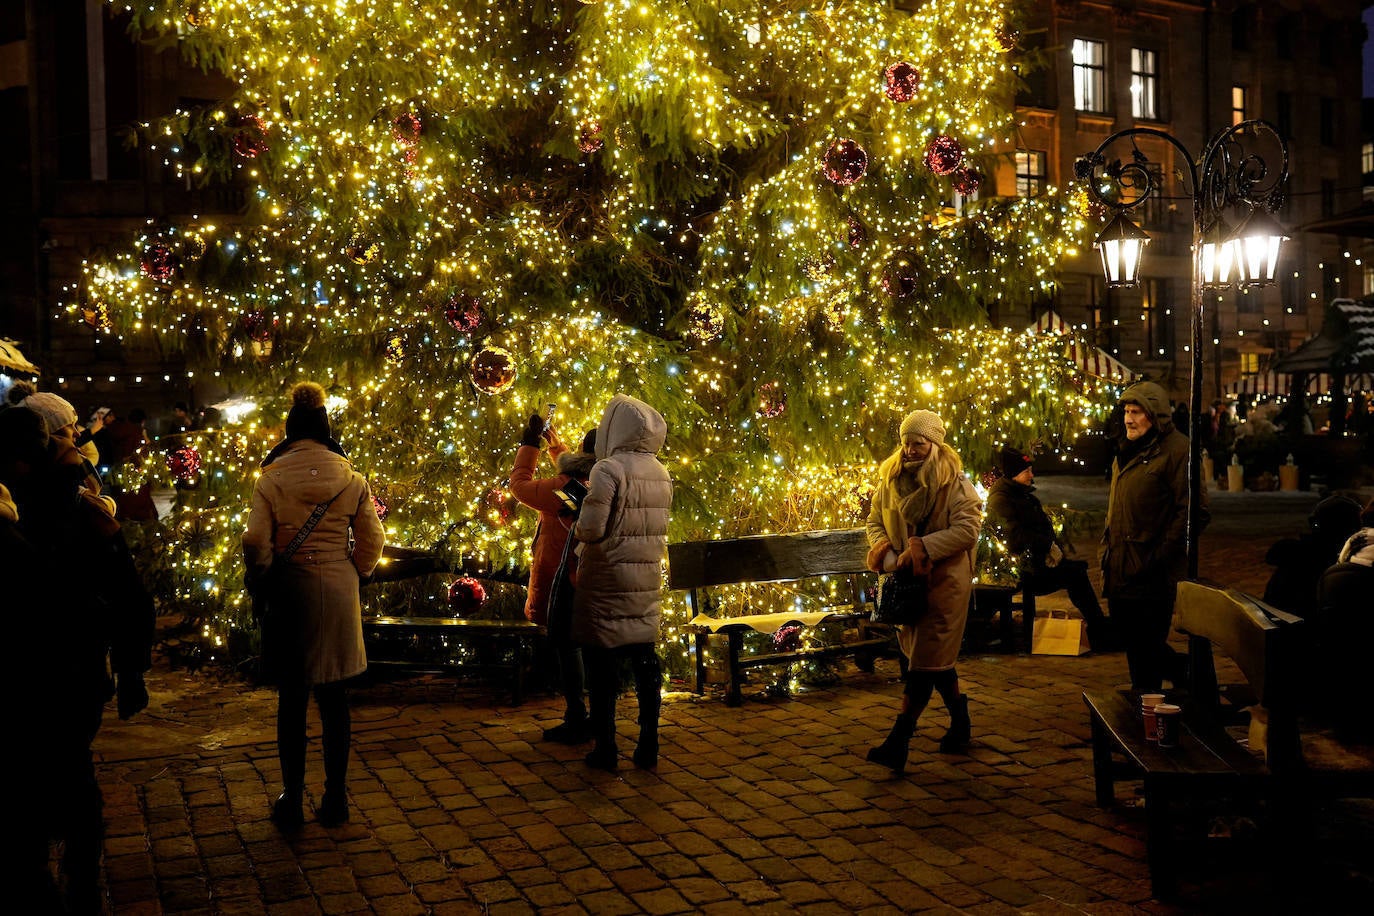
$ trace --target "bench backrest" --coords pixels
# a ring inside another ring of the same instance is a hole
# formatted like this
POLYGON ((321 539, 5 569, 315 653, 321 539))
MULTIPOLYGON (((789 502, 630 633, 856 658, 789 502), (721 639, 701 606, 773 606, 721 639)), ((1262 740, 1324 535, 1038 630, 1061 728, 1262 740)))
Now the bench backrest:
POLYGON ((1272 768, 1288 766, 1300 756, 1297 727, 1298 679, 1298 657, 1302 636, 1302 619, 1269 606, 1254 597, 1235 590, 1186 581, 1179 584, 1173 626, 1190 637, 1190 693, 1193 701, 1203 706, 1202 712, 1214 711, 1218 703, 1218 691, 1212 653, 1217 652, 1231 659, 1245 678, 1268 718, 1266 758, 1272 768))
POLYGON ((682 542, 669 545, 669 585, 675 589, 693 589, 717 585, 802 579, 814 576, 861 573, 866 571, 865 563, 868 547, 865 529, 855 529, 814 531, 736 538, 727 540, 682 542))

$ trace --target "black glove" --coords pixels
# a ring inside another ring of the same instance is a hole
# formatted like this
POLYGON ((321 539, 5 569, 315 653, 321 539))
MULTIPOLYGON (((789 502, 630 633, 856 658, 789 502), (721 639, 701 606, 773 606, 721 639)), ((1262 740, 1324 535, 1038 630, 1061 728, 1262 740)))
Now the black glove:
POLYGON ((142 673, 120 674, 117 679, 117 705, 118 715, 121 720, 127 720, 147 707, 149 700, 148 694, 142 673))
POLYGON ((542 416, 536 413, 531 415, 528 425, 523 431, 520 441, 521 445, 536 447, 542 447, 542 439, 545 428, 545 422, 542 416))

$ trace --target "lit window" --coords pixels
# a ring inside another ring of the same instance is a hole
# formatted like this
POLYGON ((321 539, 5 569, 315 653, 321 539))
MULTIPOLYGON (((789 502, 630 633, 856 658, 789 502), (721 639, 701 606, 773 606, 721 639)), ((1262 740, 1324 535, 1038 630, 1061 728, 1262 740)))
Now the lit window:
POLYGON ((1158 91, 1157 80, 1158 76, 1157 55, 1154 51, 1134 47, 1131 52, 1132 79, 1131 80, 1132 114, 1135 119, 1158 120, 1158 91))
POLYGON ((1074 39, 1072 47, 1072 54, 1075 109, 1080 111, 1099 112, 1105 111, 1105 46, 1103 42, 1081 39, 1074 39))
POLYGON ((1363 265, 1363 290, 1362 295, 1367 296, 1374 294, 1374 265, 1363 265))
POLYGON ((1021 149, 1015 152, 1016 184, 1016 192, 1018 196, 1025 197, 1039 196, 1045 192, 1047 184, 1046 165, 1046 151, 1021 149))
POLYGON ((1242 86, 1233 86, 1231 91, 1232 105, 1232 124, 1237 125, 1246 120, 1246 89, 1242 86))
POLYGON ((1255 374, 1259 372, 1259 354, 1255 352, 1240 352, 1240 373, 1247 375, 1255 374))
POLYGON ((1362 173, 1367 174, 1374 171, 1374 143, 1369 142, 1365 142, 1362 146, 1361 160, 1362 164, 1361 169, 1362 173))

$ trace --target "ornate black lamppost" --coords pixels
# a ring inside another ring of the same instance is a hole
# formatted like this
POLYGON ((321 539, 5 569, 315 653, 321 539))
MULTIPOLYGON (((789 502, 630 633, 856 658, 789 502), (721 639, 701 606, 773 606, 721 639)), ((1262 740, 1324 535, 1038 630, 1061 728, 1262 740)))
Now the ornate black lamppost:
POLYGON ((1094 243, 1101 256, 1108 287, 1131 287, 1139 283, 1141 263, 1150 236, 1129 217, 1129 212, 1161 189, 1150 159, 1136 146, 1136 137, 1153 137, 1167 142, 1180 153, 1182 165, 1176 170, 1185 184, 1193 205, 1191 305, 1191 379, 1189 447, 1189 499, 1187 519, 1188 577, 1197 578, 1201 499, 1202 359, 1203 291, 1233 285, 1242 290, 1266 285, 1274 281, 1281 243, 1289 238, 1271 214, 1281 206, 1287 189, 1289 156, 1285 141, 1274 126, 1263 120, 1247 120, 1215 133, 1196 160, 1176 137, 1146 126, 1117 131, 1076 162, 1077 177, 1086 180, 1089 194, 1115 214, 1094 243), (1107 160, 1109 147, 1130 140, 1130 160, 1107 160), (1275 151, 1282 165, 1273 176, 1256 146, 1275 151), (1228 215, 1240 222, 1235 231, 1226 223, 1228 215))

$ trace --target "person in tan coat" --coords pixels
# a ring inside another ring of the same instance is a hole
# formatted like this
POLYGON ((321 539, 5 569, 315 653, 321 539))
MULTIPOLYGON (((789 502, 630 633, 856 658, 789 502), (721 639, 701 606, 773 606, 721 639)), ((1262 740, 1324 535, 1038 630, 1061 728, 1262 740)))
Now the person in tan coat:
POLYGON ((305 777, 306 715, 309 696, 313 689, 322 721, 326 789, 316 817, 327 826, 347 821, 346 781, 351 725, 345 684, 366 669, 359 590, 360 580, 373 572, 384 546, 384 533, 364 477, 354 470, 331 435, 322 387, 306 382, 294 387, 283 440, 268 456, 254 490, 247 526, 242 538, 248 583, 267 574, 275 554, 283 553, 320 503, 329 507, 274 581, 270 599, 271 612, 281 623, 275 648, 264 639, 264 665, 278 684, 278 749, 284 789, 273 807, 273 819, 284 828, 301 825, 305 777))
POLYGON ((906 416, 900 427, 900 445, 880 466, 867 524, 869 569, 891 573, 903 567, 928 578, 928 609, 914 626, 901 625, 897 636, 908 665, 901 710, 885 742, 867 751, 867 759, 903 773, 916 721, 937 689, 951 716, 950 728, 940 741, 940 751, 955 753, 965 749, 971 733, 967 696, 961 693, 955 667, 967 619, 976 546, 982 522, 981 502, 962 469, 960 457, 946 444, 943 420, 929 410, 917 410, 906 416))

